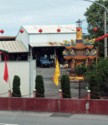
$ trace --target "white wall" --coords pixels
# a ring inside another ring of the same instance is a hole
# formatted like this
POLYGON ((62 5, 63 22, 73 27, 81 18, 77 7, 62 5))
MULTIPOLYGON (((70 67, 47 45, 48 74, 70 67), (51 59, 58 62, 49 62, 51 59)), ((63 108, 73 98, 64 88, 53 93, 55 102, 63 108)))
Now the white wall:
MULTIPOLYGON (((26 48, 28 49, 29 45, 29 38, 28 34, 25 30, 25 29, 21 27, 20 29, 23 29, 25 31, 22 33, 18 32, 17 36, 16 37, 17 42, 18 41, 22 41, 26 48)), ((20 31, 20 30, 19 29, 19 31, 20 31)))
POLYGON ((16 40, 21 41, 23 42, 27 49, 30 49, 28 48, 30 43, 30 45, 33 45, 35 42, 35 46, 39 47, 37 46, 43 46, 47 45, 48 47, 49 43, 50 42, 63 43, 64 40, 68 40, 70 41, 71 39, 75 40, 76 38, 76 34, 75 32, 71 33, 28 33, 23 27, 19 28, 24 30, 24 32, 22 33, 18 32, 16 39, 16 40))
POLYGON ((59 42, 63 43, 64 40, 69 40, 74 39, 75 41, 76 37, 76 34, 74 33, 75 34, 69 33, 71 34, 67 33, 65 34, 29 34, 29 43, 36 43, 37 46, 40 45, 42 46, 42 43, 55 42, 59 42))
MULTIPOLYGON (((21 81, 21 85, 20 87, 22 96, 23 95, 28 95, 26 96, 24 97, 30 97, 29 94, 30 93, 33 91, 35 85, 36 69, 36 65, 35 61, 31 61, 31 64, 30 61, 17 61, 19 62, 15 61, 17 62, 13 61, 14 62, 9 61, 11 62, 7 62, 8 66, 9 79, 11 88, 11 90, 13 85, 12 84, 14 75, 18 75, 20 77, 21 81)), ((7 97, 8 95, 8 93, 6 94, 2 94, 8 92, 9 89, 9 83, 7 83, 3 80, 4 68, 4 62, 0 62, 0 97, 7 97)))

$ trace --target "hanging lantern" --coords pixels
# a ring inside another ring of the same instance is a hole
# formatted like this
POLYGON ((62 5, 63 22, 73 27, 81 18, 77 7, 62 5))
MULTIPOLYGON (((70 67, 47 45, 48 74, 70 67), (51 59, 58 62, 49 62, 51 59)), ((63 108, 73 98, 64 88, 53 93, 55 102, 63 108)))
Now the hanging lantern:
POLYGON ((20 33, 23 33, 25 31, 22 29, 21 28, 20 33))
POLYGON ((93 29, 94 32, 97 32, 98 30, 97 26, 96 28, 95 26, 93 29))
POLYGON ((106 37, 108 37, 108 34, 103 35, 106 37))
POLYGON ((57 32, 61 32, 61 29, 59 28, 58 27, 57 32))
POLYGON ((80 29, 78 26, 76 29, 79 33, 80 29))
POLYGON ((42 29, 37 30, 41 33, 42 33, 42 29))
POLYGON ((3 28, 2 30, 1 28, 0 33, 2 33, 3 35, 4 31, 3 28))
POLYGON ((2 52, 0 50, 0 55, 2 55, 2 52))

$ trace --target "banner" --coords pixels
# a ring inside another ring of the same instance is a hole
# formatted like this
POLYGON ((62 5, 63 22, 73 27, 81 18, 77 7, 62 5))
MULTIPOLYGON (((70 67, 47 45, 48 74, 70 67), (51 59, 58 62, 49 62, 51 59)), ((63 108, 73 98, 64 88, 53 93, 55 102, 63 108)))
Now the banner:
POLYGON ((56 59, 56 63, 55 70, 53 78, 53 80, 56 86, 58 86, 59 82, 60 72, 60 68, 59 64, 58 59, 56 59))

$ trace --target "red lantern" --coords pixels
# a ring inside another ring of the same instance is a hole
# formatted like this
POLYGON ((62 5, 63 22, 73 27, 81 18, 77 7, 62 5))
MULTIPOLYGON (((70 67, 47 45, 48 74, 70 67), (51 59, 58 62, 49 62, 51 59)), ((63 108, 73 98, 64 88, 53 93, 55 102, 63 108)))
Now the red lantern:
POLYGON ((96 28, 95 26, 93 29, 94 32, 97 32, 98 30, 97 26, 96 28))
POLYGON ((103 35, 106 37, 104 38, 108 37, 108 34, 103 35))
POLYGON ((105 37, 105 35, 103 35, 102 38, 103 40, 105 37))
POLYGON ((98 39, 97 37, 95 41, 97 41, 97 42, 103 39, 101 38, 103 37, 98 37, 98 39))
POLYGON ((58 27, 57 32, 61 32, 61 29, 59 28, 58 27))
POLYGON ((80 29, 78 26, 76 29, 79 33, 80 29))
POLYGON ((42 33, 42 29, 39 29, 39 32, 42 33))
POLYGON ((23 33, 25 31, 22 29, 21 28, 20 33, 23 33))
POLYGON ((4 31, 3 28, 2 30, 1 28, 0 33, 2 33, 3 35, 4 31))
POLYGON ((0 55, 2 55, 2 52, 0 50, 0 55))

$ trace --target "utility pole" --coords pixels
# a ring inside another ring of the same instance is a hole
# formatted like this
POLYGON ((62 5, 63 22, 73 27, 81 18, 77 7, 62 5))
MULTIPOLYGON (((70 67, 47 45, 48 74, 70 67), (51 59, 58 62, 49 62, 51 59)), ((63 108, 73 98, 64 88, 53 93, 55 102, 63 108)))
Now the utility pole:
MULTIPOLYGON (((107 34, 107 30, 106 17, 106 9, 104 12, 104 34, 107 34)), ((104 56, 106 59, 107 55, 107 38, 105 38, 104 41, 104 56)))

